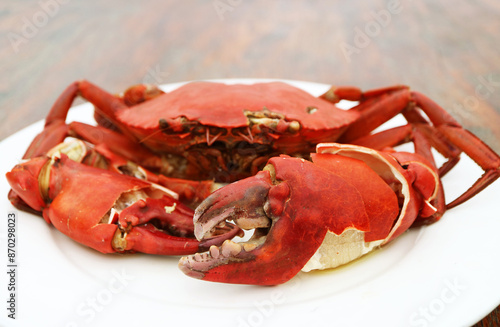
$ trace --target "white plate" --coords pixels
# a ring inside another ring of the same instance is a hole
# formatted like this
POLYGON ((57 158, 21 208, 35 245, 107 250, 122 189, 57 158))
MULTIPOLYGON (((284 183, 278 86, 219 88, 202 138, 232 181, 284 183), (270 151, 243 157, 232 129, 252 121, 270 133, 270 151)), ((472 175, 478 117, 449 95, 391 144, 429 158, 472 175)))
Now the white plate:
MULTIPOLYGON (((309 325, 328 326, 452 326, 471 325, 484 317, 500 303, 500 267, 498 233, 500 226, 499 181, 465 204, 446 213, 442 220, 433 225, 411 230, 387 246, 353 263, 337 269, 324 272, 301 273, 284 285, 268 287, 233 285, 204 282, 186 277, 177 268, 178 257, 158 257, 140 254, 130 255, 104 255, 76 243, 45 223, 42 218, 16 210, 7 200, 8 184, 3 176, 18 162, 31 140, 43 127, 42 121, 18 132, 0 143, 1 163, 0 215, 2 261, 7 271, 7 214, 17 214, 17 320, 7 318, 8 311, 3 308, 0 320, 2 326, 148 326, 158 322, 163 325, 244 326, 309 325)), ((444 180, 447 194, 451 199, 482 173, 468 158, 463 158, 460 164, 444 180)), ((92 106, 85 104, 71 109, 69 120, 92 122, 92 106)), ((323 93, 329 86, 311 83, 287 81, 316 95, 323 93)), ((6 273, 1 273, 0 299, 8 298, 6 273)), ((248 83, 258 80, 225 80, 248 83)), ((181 84, 165 85, 167 91, 181 84)))

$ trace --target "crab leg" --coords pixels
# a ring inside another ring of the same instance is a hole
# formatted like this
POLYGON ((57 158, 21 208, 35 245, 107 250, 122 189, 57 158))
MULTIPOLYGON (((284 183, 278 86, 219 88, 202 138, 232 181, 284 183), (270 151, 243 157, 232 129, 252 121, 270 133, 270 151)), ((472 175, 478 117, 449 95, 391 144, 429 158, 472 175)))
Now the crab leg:
MULTIPOLYGON (((123 100, 111 94, 91 83, 87 81, 83 80, 74 82, 67 87, 59 97, 54 104, 46 118, 46 126, 56 121, 60 120, 65 121, 68 112, 74 100, 78 96, 80 96, 92 103, 99 109, 105 110, 106 112, 127 107, 123 100)), ((111 118, 108 114, 107 118, 111 118)))
MULTIPOLYGON (((36 137, 29 147, 24 157, 27 159, 43 155, 50 149, 63 141, 69 134, 70 127, 66 125, 66 120, 68 112, 72 105, 75 98, 79 95, 87 99, 97 106, 102 106, 118 108, 126 107, 122 100, 108 93, 94 85, 86 81, 79 81, 69 85, 58 98, 55 102, 45 120, 44 130, 36 137)), ((105 133, 102 130, 99 134, 105 133)))
POLYGON ((352 108, 351 110, 360 112, 361 116, 357 121, 350 125, 339 141, 343 143, 348 143, 363 136, 367 135, 376 128, 403 111, 408 105, 411 99, 408 91, 404 89, 398 89, 389 93, 384 93, 376 97, 369 97, 367 100, 363 99, 358 106, 352 108))
MULTIPOLYGON (((361 114, 360 119, 351 125, 338 141, 345 143, 356 143, 363 144, 380 142, 380 146, 391 143, 396 144, 405 139, 405 132, 413 142, 421 136, 425 136, 430 144, 449 160, 439 169, 441 177, 447 172, 458 162, 460 151, 464 152, 482 168, 485 172, 471 187, 456 199, 446 205, 449 209, 468 200, 500 177, 500 158, 496 153, 473 134, 463 129, 461 125, 448 113, 432 100, 419 92, 411 91, 405 86, 395 86, 363 92, 353 92, 351 88, 333 88, 320 97, 333 102, 338 102, 344 95, 346 99, 360 101, 359 105, 351 109, 357 111, 361 114), (421 133, 407 130, 394 130, 370 139, 367 135, 376 128, 399 113, 403 114, 410 124, 414 124, 421 133), (417 112, 416 108, 421 109, 429 119, 429 122, 417 112), (395 138, 393 142, 389 141, 391 137, 395 138)), ((431 160, 430 147, 426 145, 425 148, 420 147, 419 152, 431 160)), ((415 145, 421 145, 425 143, 421 138, 415 145)))
POLYGON ((452 208, 466 201, 481 191, 497 179, 500 175, 500 157, 489 147, 473 134, 462 128, 460 124, 453 119, 448 113, 432 100, 420 93, 416 92, 411 92, 412 96, 417 106, 422 109, 429 118, 438 131, 448 139, 454 145, 464 152, 482 168, 485 172, 468 190, 447 205, 447 208, 452 208))
POLYGON ((129 107, 147 101, 164 94, 164 92, 155 85, 145 84, 139 84, 128 88, 124 93, 123 96, 124 103, 129 107))
POLYGON ((352 144, 368 147, 379 150, 389 147, 393 147, 405 143, 410 142, 413 130, 412 126, 409 124, 400 126, 390 129, 382 131, 378 133, 368 135, 355 140, 351 141, 351 145, 352 144))
POLYGON ((439 129, 443 134, 461 149, 472 159, 482 167, 485 172, 467 191, 447 205, 448 209, 456 206, 466 201, 481 191, 500 177, 500 159, 495 152, 471 133, 461 128, 451 127, 446 126, 439 129))
MULTIPOLYGON (((86 99, 97 107, 96 110, 99 111, 100 117, 104 116, 108 122, 108 126, 111 122, 111 127, 115 126, 115 122, 111 113, 118 109, 127 107, 123 100, 84 80, 74 82, 67 87, 55 102, 45 120, 45 126, 43 131, 33 141, 25 155, 25 158, 30 158, 45 154, 48 150, 61 142, 68 134, 70 129, 65 123, 68 112, 72 105, 75 98, 80 96, 86 99)), ((128 143, 127 146, 132 151, 137 150, 132 146, 128 143)), ((106 133, 104 129, 100 129, 99 135, 106 133)))

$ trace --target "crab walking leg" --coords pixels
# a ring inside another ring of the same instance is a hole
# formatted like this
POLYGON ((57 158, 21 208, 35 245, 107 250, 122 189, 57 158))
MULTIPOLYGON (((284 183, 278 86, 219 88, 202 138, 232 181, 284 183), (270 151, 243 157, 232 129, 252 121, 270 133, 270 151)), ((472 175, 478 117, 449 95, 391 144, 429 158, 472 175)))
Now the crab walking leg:
MULTIPOLYGON (((361 118, 346 131, 338 141, 345 143, 369 145, 363 139, 371 137, 370 132, 398 114, 402 113, 409 122, 427 136, 433 147, 445 156, 456 163, 454 159, 461 152, 439 132, 436 127, 444 124, 452 126, 461 127, 450 115, 431 100, 416 92, 411 92, 407 86, 398 85, 391 87, 381 88, 360 93, 358 98, 350 98, 361 103, 351 109, 362 114, 361 118), (429 122, 414 109, 420 106, 430 118, 434 126, 429 125, 429 122)), ((381 142, 389 142, 387 146, 393 146, 398 144, 413 141, 412 132, 408 127, 392 131, 382 132, 375 138, 381 142), (395 138, 392 142, 389 138, 395 138)), ((373 138, 369 144, 373 144, 378 149, 382 149, 382 143, 378 146, 373 138)), ((337 91, 343 94, 341 87, 337 91)), ((339 100, 343 98, 339 94, 339 100)))
POLYGON ((412 92, 412 96, 415 100, 416 105, 424 111, 438 131, 443 134, 446 138, 458 148, 464 152, 486 172, 465 192, 447 205, 448 209, 454 207, 468 200, 500 177, 500 156, 473 134, 462 128, 460 124, 453 119, 448 113, 437 104, 429 98, 422 94, 417 92, 412 92))
POLYGON ((429 161, 433 161, 433 157, 430 151, 433 147, 446 158, 448 158, 448 162, 439 168, 441 178, 458 163, 461 151, 443 136, 432 126, 427 123, 412 123, 405 125, 396 127, 373 134, 368 135, 352 141, 349 143, 379 150, 383 150, 389 147, 391 148, 409 142, 413 142, 415 146, 415 152, 425 156, 429 161))
POLYGON ((96 106, 125 107, 123 101, 92 84, 86 81, 78 81, 69 85, 58 98, 55 102, 45 120, 44 130, 34 139, 23 157, 27 159, 39 156, 45 154, 49 149, 62 142, 68 134, 69 127, 65 124, 68 112, 77 96, 81 96, 88 100, 96 106))
POLYGON ((139 84, 130 87, 124 92, 123 97, 124 103, 128 106, 133 106, 140 103, 153 99, 165 93, 165 92, 160 89, 155 85, 145 84, 139 84))
POLYGON ((358 101, 363 102, 369 99, 377 98, 397 91, 409 89, 407 85, 395 85, 391 86, 385 87, 363 91, 360 88, 352 86, 333 86, 326 92, 319 97, 330 102, 336 103, 341 100, 358 101))
POLYGON ((98 109, 105 110, 104 114, 107 112, 118 110, 118 109, 127 107, 122 99, 113 95, 93 84, 85 80, 83 80, 74 82, 67 87, 56 101, 50 111, 46 119, 46 125, 48 125, 55 121, 61 120, 65 121, 68 112, 74 100, 78 95, 95 105, 98 109))
MULTIPOLYGON (((51 121, 39 135, 34 139, 22 159, 28 159, 39 156, 45 155, 52 149, 63 142, 69 136, 75 137, 95 145, 96 149, 100 149, 101 154, 106 154, 107 158, 116 161, 117 155, 148 169, 156 172, 168 174, 173 170, 168 161, 146 149, 145 147, 122 134, 100 126, 94 126, 78 122, 72 122, 67 125, 64 123, 65 117, 62 115, 57 118, 54 116, 46 121, 51 121)), ((172 178, 161 175, 157 176, 152 174, 148 174, 147 179, 172 189, 181 196, 181 200, 185 199, 191 202, 195 203, 199 202, 211 193, 215 186, 213 181, 194 181, 172 178)), ((63 99, 67 100, 67 95, 63 99)), ((118 172, 120 169, 114 169, 118 172)), ((60 110, 57 114, 61 114, 60 110)), ((68 101, 61 101, 64 103, 68 101)), ((117 160, 121 162, 124 160, 117 160)))
POLYGON ((481 167, 485 172, 469 189, 457 198, 447 205, 448 209, 452 208, 466 201, 481 191, 500 177, 500 158, 494 151, 481 141, 473 134, 464 129, 455 127, 444 126, 439 129, 449 139, 467 154, 472 159, 481 166, 481 167))
POLYGON ((376 128, 403 111, 410 102, 410 98, 407 86, 398 86, 382 88, 364 92, 360 91, 356 92, 352 91, 353 87, 334 87, 321 96, 321 98, 334 103, 343 100, 359 101, 358 105, 350 109, 350 111, 356 111, 362 115, 356 122, 352 123, 346 131, 342 135, 338 141, 345 143, 355 140, 367 135, 376 128))
POLYGON ((409 142, 412 140, 412 134, 413 130, 412 125, 408 124, 406 125, 400 126, 386 130, 373 134, 367 135, 355 140, 354 140, 349 144, 353 144, 368 147, 378 150, 382 150, 389 147, 395 147, 395 146, 409 142))
POLYGON ((372 131, 404 110, 409 104, 411 100, 409 92, 404 89, 399 90, 399 89, 390 93, 382 94, 377 97, 368 99, 361 101, 359 105, 350 109, 358 112, 362 115, 357 121, 350 125, 346 131, 341 137, 339 141, 343 143, 348 143, 363 136, 367 135, 372 131))
MULTIPOLYGON (((419 92, 411 91, 405 86, 396 86, 381 89, 358 93, 352 96, 353 92, 345 92, 342 88, 338 90, 332 89, 321 97, 333 102, 339 101, 344 91, 347 99, 360 101, 359 105, 351 109, 360 113, 361 117, 351 125, 338 141, 344 143, 349 143, 366 136, 373 130, 399 113, 403 113, 409 123, 419 125, 428 124, 432 132, 428 128, 420 127, 428 137, 431 144, 449 160, 440 169, 441 176, 451 169, 458 161, 459 152, 463 151, 485 171, 483 175, 466 191, 456 199, 447 204, 449 209, 468 200, 500 177, 500 157, 496 153, 473 134, 463 129, 461 125, 448 113, 434 101, 419 92), (429 119, 431 124, 415 111, 415 107, 421 109, 429 119), (338 97, 335 92, 339 93, 338 97)), ((429 153, 425 156, 430 157, 430 150, 421 150, 429 153)), ((401 138, 401 135, 395 137, 401 138)))
POLYGON ((35 138, 25 155, 25 158, 30 158, 42 155, 49 149, 62 141, 68 135, 69 127, 64 127, 68 112, 77 96, 80 96, 93 104, 96 108, 96 116, 103 122, 103 116, 108 125, 119 128, 126 133, 126 129, 117 125, 118 123, 113 119, 115 110, 116 111, 127 107, 123 99, 113 95, 91 83, 87 81, 84 80, 71 83, 57 99, 46 117, 44 130, 35 138))
POLYGON ((418 128, 421 133, 424 134, 434 148, 448 160, 439 167, 440 178, 444 176, 459 162, 462 151, 458 146, 452 143, 440 130, 439 126, 444 127, 447 120, 452 125, 461 128, 459 124, 452 117, 436 104, 426 100, 427 105, 418 104, 415 100, 402 114, 410 124, 418 128), (433 103, 434 107, 433 112, 442 111, 444 116, 440 117, 434 114, 427 117, 433 117, 434 121, 431 120, 432 124, 429 124, 429 119, 424 118, 421 111, 416 109, 428 108, 429 103, 433 103))
MULTIPOLYGON (((459 162, 462 151, 457 145, 452 142, 452 139, 448 138, 442 132, 443 125, 439 127, 432 125, 417 111, 415 107, 411 107, 403 113, 408 122, 413 126, 429 141, 430 145, 440 153, 440 154, 448 160, 439 167, 440 178, 444 176, 459 162)), ((461 129, 461 127, 456 127, 461 129)))
POLYGON ((412 124, 408 124, 366 136, 351 142, 351 144, 363 146, 379 150, 383 150, 387 148, 391 148, 404 143, 413 142, 415 147, 415 152, 423 156, 431 163, 435 166, 435 162, 431 150, 431 143, 426 134, 422 133, 419 127, 421 127, 412 124))
POLYGON ((458 162, 461 151, 453 144, 436 128, 435 124, 447 122, 455 126, 459 126, 448 113, 441 109, 442 113, 433 115, 434 125, 430 125, 428 121, 414 109, 421 103, 412 98, 413 94, 406 86, 397 86, 369 91, 361 96, 359 105, 351 109, 361 113, 361 119, 354 123, 338 140, 343 143, 357 144, 366 146, 375 145, 375 149, 383 149, 382 145, 394 146, 402 143, 413 142, 416 148, 416 152, 424 156, 433 162, 430 146, 434 147, 441 154, 449 160, 440 167, 441 177, 458 162), (401 112, 408 121, 412 127, 404 127, 385 131, 375 134, 368 134, 375 129, 401 112), (427 138, 426 142, 423 137, 427 138))

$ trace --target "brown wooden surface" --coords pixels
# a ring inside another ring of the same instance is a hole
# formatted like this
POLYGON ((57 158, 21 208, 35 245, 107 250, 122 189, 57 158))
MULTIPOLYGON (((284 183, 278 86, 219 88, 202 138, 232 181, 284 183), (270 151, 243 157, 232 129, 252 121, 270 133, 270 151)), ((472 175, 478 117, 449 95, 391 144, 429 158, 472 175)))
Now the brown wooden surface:
MULTIPOLYGON (((26 1, 4 1, 0 6, 0 30, 2 34, 0 52, 0 140, 44 117, 58 94, 72 81, 85 78, 112 92, 118 92, 133 84, 144 82, 159 84, 197 79, 242 77, 295 79, 341 85, 355 85, 366 89, 402 83, 428 95, 442 105, 462 124, 483 139, 496 151, 500 153, 500 2, 493 0, 467 1, 397 0, 389 1, 243 1, 239 0, 207 1, 109 1, 32 0, 26 1), (384 16, 381 11, 390 9, 394 12, 384 16), (214 4, 226 4, 217 11, 214 4), (370 34, 363 38, 360 31, 370 34), (344 52, 350 46, 351 53, 344 52)), ((500 313, 498 308, 476 326, 498 326, 500 313)))

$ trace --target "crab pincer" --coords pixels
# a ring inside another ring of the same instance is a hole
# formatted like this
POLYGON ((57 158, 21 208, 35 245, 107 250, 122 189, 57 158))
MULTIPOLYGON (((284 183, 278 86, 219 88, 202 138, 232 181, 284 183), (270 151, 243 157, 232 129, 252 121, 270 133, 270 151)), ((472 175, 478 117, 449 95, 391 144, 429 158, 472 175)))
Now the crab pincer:
POLYGON ((318 146, 318 153, 312 155, 312 161, 284 156, 270 159, 265 169, 254 176, 229 185, 216 191, 199 206, 195 214, 195 235, 200 241, 208 237, 213 227, 230 220, 243 229, 255 229, 249 241, 238 243, 228 240, 220 247, 213 246, 205 253, 183 257, 179 263, 180 269, 189 276, 210 281, 230 283, 272 285, 284 283, 301 271, 331 268, 347 263, 394 239, 410 227, 419 215, 422 219, 438 219, 444 209, 438 204, 440 200, 440 183, 436 169, 416 154, 407 154, 415 163, 402 166, 391 154, 358 146, 334 144, 323 144, 318 146))
POLYGON ((44 156, 31 159, 14 167, 6 176, 16 198, 37 212, 41 213, 47 222, 74 240, 103 253, 124 252, 138 252, 167 255, 182 255, 197 252, 239 234, 240 229, 231 224, 214 228, 209 237, 199 243, 193 236, 194 232, 192 218, 194 211, 174 198, 174 193, 159 185, 133 177, 79 163, 72 160, 66 154, 50 157, 44 156))

